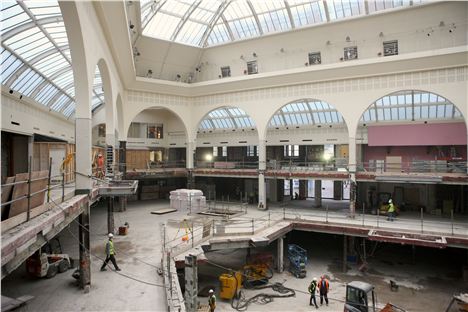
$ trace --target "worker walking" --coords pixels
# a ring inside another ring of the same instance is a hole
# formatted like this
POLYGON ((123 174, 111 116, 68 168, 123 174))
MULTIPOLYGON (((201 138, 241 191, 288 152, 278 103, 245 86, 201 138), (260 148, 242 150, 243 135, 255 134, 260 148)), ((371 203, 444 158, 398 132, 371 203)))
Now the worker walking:
POLYGON ((312 305, 312 301, 313 301, 316 308, 318 309, 318 306, 316 300, 315 293, 316 293, 318 289, 317 288, 317 278, 314 277, 312 281, 309 286, 308 290, 310 294, 310 300, 309 305, 312 305))
POLYGON ((329 289, 329 283, 328 279, 324 276, 321 276, 321 278, 319 284, 318 284, 320 296, 320 305, 324 304, 323 303, 323 299, 325 299, 326 304, 328 307, 328 294, 327 296, 329 289))
POLYGON ((115 259, 115 250, 113 240, 113 235, 114 234, 110 233, 108 235, 108 241, 106 245, 106 258, 102 266, 101 267, 101 271, 106 271, 106 268, 105 268, 109 261, 112 261, 116 271, 121 271, 121 270, 118 266, 115 259))
POLYGON ((392 199, 389 199, 388 204, 388 212, 387 210, 388 216, 387 221, 394 221, 395 215, 395 207, 393 203, 392 199))
POLYGON ((216 297, 215 297, 213 289, 210 289, 209 292, 208 303, 210 308, 210 312, 214 312, 216 307, 216 297))

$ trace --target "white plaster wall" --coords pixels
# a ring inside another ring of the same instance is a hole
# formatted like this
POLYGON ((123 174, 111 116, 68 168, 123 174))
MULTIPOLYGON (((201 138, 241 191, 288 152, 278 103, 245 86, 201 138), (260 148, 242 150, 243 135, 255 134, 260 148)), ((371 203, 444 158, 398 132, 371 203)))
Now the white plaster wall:
POLYGON ((19 133, 27 135, 31 135, 35 133, 63 140, 71 143, 75 141, 75 133, 74 122, 66 119, 63 115, 51 112, 46 108, 36 104, 24 97, 21 100, 8 94, 2 92, 1 99, 1 127, 2 131, 7 131, 19 133), (19 125, 12 124, 12 122, 19 123, 19 125))
POLYGON ((202 54, 202 50, 198 48, 162 40, 157 40, 144 36, 143 36, 138 39, 137 47, 140 54, 136 59, 136 66, 137 76, 146 77, 149 69, 153 71, 152 78, 175 81, 177 73, 181 75, 181 81, 186 81, 188 76, 190 73, 194 74, 196 65, 200 60, 202 54), (154 52, 158 50, 158 54, 154 52))

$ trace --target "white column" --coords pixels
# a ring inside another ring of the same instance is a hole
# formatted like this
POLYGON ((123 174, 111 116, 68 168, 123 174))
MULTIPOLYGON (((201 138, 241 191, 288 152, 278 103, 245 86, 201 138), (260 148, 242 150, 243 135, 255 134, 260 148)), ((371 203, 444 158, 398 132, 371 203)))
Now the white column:
POLYGON ((280 273, 282 273, 284 269, 284 246, 283 237, 279 237, 277 240, 277 271, 280 273))
POLYGON ((320 208, 322 205, 322 185, 321 180, 315 180, 314 193, 314 203, 316 208, 320 208))
POLYGON ((191 141, 193 142, 187 142, 186 153, 186 168, 189 169, 193 169, 194 167, 194 155, 196 147, 195 142, 191 141))
POLYGON ((75 117, 75 133, 76 155, 76 190, 90 190, 92 187, 92 182, 91 178, 92 172, 91 152, 92 148, 92 137, 91 133, 92 129, 92 122, 91 118, 83 118, 75 117))
POLYGON ((357 166, 356 139, 355 137, 349 137, 349 158, 348 165, 350 184, 350 201, 349 216, 353 218, 354 218, 355 214, 356 192, 356 170, 357 166))
POLYGON ((258 168, 259 173, 258 176, 258 207, 261 208, 266 208, 266 197, 265 182, 265 178, 264 174, 266 169, 266 144, 265 140, 260 140, 258 146, 259 167, 258 168))

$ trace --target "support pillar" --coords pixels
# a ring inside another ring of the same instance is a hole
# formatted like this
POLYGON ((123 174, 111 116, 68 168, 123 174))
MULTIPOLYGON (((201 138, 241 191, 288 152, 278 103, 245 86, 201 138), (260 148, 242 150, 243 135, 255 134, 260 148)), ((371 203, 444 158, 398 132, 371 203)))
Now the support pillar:
POLYGON ((265 186, 265 182, 264 171, 260 171, 259 169, 258 180, 258 208, 261 209, 266 209, 266 200, 265 196, 266 196, 265 186))
POLYGON ((293 190, 294 184, 292 179, 290 179, 289 182, 289 193, 290 199, 293 199, 294 198, 294 194, 293 190))
POLYGON ((194 163, 194 159, 195 151, 196 147, 195 142, 191 141, 190 143, 190 140, 187 144, 186 151, 186 168, 188 169, 187 176, 187 188, 190 189, 194 188, 195 186, 193 174, 194 163))
POLYGON ((283 237, 279 237, 277 240, 277 269, 278 273, 282 273, 284 269, 284 241, 283 237))
POLYGON ((197 261, 197 257, 193 255, 185 256, 185 306, 187 312, 194 312, 198 311, 198 278, 197 261))
POLYGON ((299 180, 299 198, 305 199, 306 197, 307 199, 307 180, 299 180))
POLYGON ((258 170, 258 207, 261 209, 266 209, 266 195, 265 182, 266 160, 266 144, 265 140, 260 140, 258 146, 258 155, 259 159, 258 170))
POLYGON ((84 212, 79 216, 79 258, 80 286, 85 292, 85 293, 89 292, 91 282, 90 261, 90 237, 89 233, 90 229, 90 208, 89 204, 86 204, 84 212))
POLYGON ((342 200, 343 196, 343 182, 341 181, 333 181, 334 186, 334 190, 333 199, 336 200, 342 200))
POLYGON ((78 194, 88 194, 92 188, 92 181, 91 177, 92 173, 91 154, 92 147, 91 134, 91 118, 78 118, 78 116, 75 120, 75 132, 81 134, 75 137, 76 149, 76 192, 78 194))
POLYGON ((357 148, 356 141, 356 137, 349 137, 349 155, 348 166, 350 185, 350 198, 349 217, 354 218, 355 216, 356 193, 356 178, 357 158, 357 154, 356 150, 357 148))
POLYGON ((123 176, 121 177, 125 180, 127 166, 126 165, 126 141, 119 141, 119 154, 118 152, 119 158, 119 170, 122 174, 123 176))
POLYGON ((344 234, 343 245, 343 265, 342 269, 343 273, 346 273, 347 271, 347 238, 349 238, 345 235, 344 234))
POLYGON ((107 223, 108 233, 110 233, 114 234, 114 212, 114 197, 108 197, 107 199, 108 203, 107 216, 107 223))
POLYGON ((126 207, 127 209, 127 196, 120 196, 119 199, 119 212, 123 212, 127 210, 126 207))
POLYGON ((321 180, 315 180, 314 193, 314 205, 317 209, 318 208, 322 206, 322 185, 321 180))

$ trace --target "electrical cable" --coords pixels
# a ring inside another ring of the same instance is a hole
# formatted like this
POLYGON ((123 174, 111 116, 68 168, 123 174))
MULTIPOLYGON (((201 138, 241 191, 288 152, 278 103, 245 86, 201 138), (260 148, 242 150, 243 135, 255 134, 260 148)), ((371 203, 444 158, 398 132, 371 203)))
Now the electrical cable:
MULTIPOLYGON (((284 291, 283 288, 294 291, 296 293, 301 293, 306 295, 310 295, 310 293, 302 290, 290 287, 284 287, 284 283, 279 283, 269 284, 261 286, 256 287, 263 287, 267 288, 271 287, 274 290, 279 292, 284 291), (282 287, 272 287, 278 284, 282 286, 282 287)), ((239 311, 245 311, 248 305, 258 299, 259 299, 261 304, 265 304, 271 302, 270 299, 272 300, 274 297, 269 298, 265 297, 256 297, 255 300, 249 301, 247 305, 242 304, 241 306, 244 310, 237 310, 239 311)), ((209 260, 204 261, 209 264, 230 272, 236 272, 236 270, 221 265, 213 262, 209 260)), ((345 300, 335 298, 328 296, 329 300, 338 302, 345 303, 345 300)), ((232 308, 237 309, 233 306, 233 302, 231 302, 232 308)), ((241 272, 244 277, 248 277, 246 275, 241 272)), ((236 279, 236 286, 237 284, 237 279, 234 274, 233 274, 236 279)), ((255 287, 251 289, 261 289, 255 287)), ((243 300, 239 297, 239 301, 243 300)), ((282 296, 285 297, 292 297, 290 296, 282 296)), ((242 291, 239 294, 240 297, 242 291)), ((243 299, 244 301, 247 299, 243 299)), ((237 288, 236 291, 237 293, 237 288)))
MULTIPOLYGON (((132 280, 148 285, 158 287, 165 287, 165 285, 157 284, 142 280, 131 276, 120 272, 118 271, 111 271, 119 275, 132 280)), ((106 260, 94 254, 82 244, 79 240, 72 232, 69 228, 68 226, 67 229, 69 232, 73 237, 78 242, 80 246, 86 250, 90 255, 104 262, 106 260)), ((109 262, 107 265, 110 268, 109 262)))
MULTIPOLYGON (((130 257, 137 260, 138 261, 154 268, 161 270, 161 269, 159 266, 146 262, 135 256, 127 254, 123 252, 118 252, 125 256, 130 257)), ((88 229, 77 221, 76 219, 72 219, 73 223, 74 222, 85 231, 90 233, 88 229)), ((61 209, 61 207, 52 199, 49 200, 56 206, 61 209)), ((158 244, 157 246, 159 246, 158 244)))

